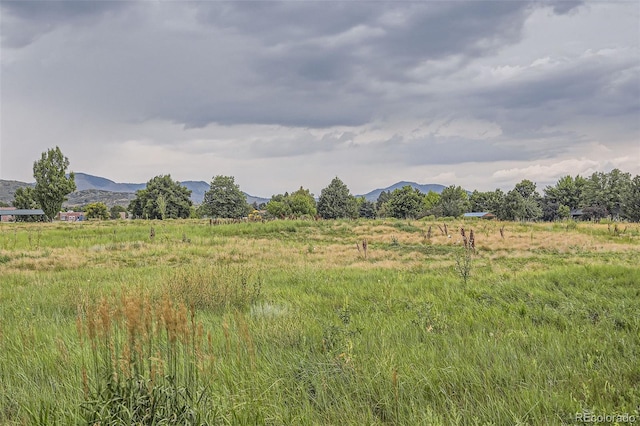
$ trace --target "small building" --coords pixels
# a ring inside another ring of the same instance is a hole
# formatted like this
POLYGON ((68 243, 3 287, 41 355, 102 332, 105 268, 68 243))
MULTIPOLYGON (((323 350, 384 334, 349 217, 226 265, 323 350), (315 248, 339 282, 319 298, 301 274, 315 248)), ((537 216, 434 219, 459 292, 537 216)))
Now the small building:
POLYGON ((40 216, 44 221, 45 215, 42 209, 17 209, 13 207, 4 207, 0 209, 0 222, 11 222, 15 221, 16 216, 40 216))
POLYGON ((80 212, 69 211, 65 212, 60 212, 58 215, 58 220, 63 221, 72 222, 83 221, 85 216, 85 212, 80 212))
POLYGON ((572 209, 570 212, 571 218, 575 220, 583 219, 582 218, 584 214, 584 213, 582 209, 572 209))
POLYGON ((495 219, 496 217, 495 215, 489 212, 471 212, 467 213, 464 213, 463 216, 465 218, 472 218, 491 219, 495 219))

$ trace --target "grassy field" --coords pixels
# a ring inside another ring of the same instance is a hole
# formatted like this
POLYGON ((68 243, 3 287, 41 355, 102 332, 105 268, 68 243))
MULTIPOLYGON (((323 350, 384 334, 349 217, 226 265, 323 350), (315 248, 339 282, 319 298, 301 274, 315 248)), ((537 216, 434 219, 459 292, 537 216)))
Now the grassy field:
POLYGON ((640 228, 638 224, 543 223, 527 224, 480 221, 280 221, 209 226, 208 220, 154 222, 134 221, 33 224, 0 224, 0 424, 219 424, 320 425, 579 424, 589 416, 605 416, 622 424, 632 415, 640 422, 640 228), (475 231, 475 251, 464 250, 460 227, 475 231))

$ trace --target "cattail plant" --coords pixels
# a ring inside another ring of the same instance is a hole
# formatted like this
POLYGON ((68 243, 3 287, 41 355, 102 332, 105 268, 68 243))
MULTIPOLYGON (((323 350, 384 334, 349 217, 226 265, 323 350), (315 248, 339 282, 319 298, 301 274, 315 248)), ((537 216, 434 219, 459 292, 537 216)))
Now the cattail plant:
POLYGON ((366 239, 365 239, 360 243, 361 242, 356 243, 356 246, 359 253, 363 253, 364 258, 366 259, 367 257, 367 252, 368 244, 366 239), (362 246, 362 250, 361 252, 361 248, 362 246))
POLYGON ((466 235, 464 228, 461 228, 460 231, 463 241, 464 247, 466 250, 468 247, 468 243, 466 235))

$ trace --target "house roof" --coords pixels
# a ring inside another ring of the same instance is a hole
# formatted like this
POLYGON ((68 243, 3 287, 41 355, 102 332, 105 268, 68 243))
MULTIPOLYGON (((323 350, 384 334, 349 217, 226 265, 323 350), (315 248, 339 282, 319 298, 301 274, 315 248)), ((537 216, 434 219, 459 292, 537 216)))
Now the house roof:
POLYGON ((45 214, 42 209, 0 209, 0 216, 16 216, 37 215, 45 215, 45 214))
POLYGON ((492 213, 488 212, 470 212, 468 213, 464 213, 463 217, 477 217, 494 216, 492 213))

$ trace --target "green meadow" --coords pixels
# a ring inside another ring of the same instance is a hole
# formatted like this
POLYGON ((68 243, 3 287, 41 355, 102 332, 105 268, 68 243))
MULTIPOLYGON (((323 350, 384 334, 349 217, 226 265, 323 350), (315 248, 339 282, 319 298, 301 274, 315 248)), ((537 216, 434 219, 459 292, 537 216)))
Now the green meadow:
POLYGON ((51 424, 152 425, 173 424, 366 425, 508 425, 582 424, 583 416, 606 416, 621 424, 640 417, 640 224, 532 223, 421 220, 279 221, 211 225, 204 220, 0 224, 0 425, 51 424), (475 250, 466 248, 459 228, 474 232, 475 250))

